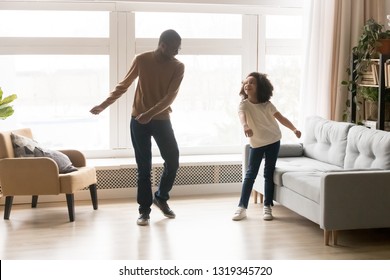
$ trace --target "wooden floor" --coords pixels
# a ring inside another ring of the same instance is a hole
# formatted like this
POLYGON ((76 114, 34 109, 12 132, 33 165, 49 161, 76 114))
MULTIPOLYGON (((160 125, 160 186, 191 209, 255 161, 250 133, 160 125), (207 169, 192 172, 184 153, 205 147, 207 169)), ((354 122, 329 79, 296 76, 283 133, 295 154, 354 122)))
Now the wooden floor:
POLYGON ((0 259, 5 260, 75 260, 190 260, 194 259, 211 260, 247 260, 252 259, 275 260, 390 260, 390 229, 362 230, 344 231, 339 233, 339 245, 335 247, 323 246, 323 232, 317 225, 279 205, 273 208, 275 219, 271 221, 262 221, 261 206, 251 203, 247 212, 248 218, 237 223, 231 220, 238 201, 238 195, 220 195, 215 196, 174 197, 170 201, 170 205, 177 215, 177 219, 166 219, 156 207, 152 209, 150 226, 144 227, 137 226, 138 206, 133 198, 117 200, 101 200, 98 211, 93 211, 89 201, 76 201, 76 221, 72 223, 68 222, 66 203, 46 203, 38 204, 38 208, 32 209, 27 205, 14 205, 9 221, 0 220, 0 259))

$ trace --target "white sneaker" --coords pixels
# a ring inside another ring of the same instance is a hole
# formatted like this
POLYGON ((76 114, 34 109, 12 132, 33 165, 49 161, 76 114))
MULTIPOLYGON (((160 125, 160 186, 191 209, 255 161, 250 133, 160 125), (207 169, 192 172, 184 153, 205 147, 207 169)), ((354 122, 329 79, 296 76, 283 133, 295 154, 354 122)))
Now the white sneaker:
POLYGON ((241 207, 239 207, 236 211, 232 219, 232 220, 237 221, 241 220, 245 218, 246 218, 246 209, 241 207))
POLYGON ((264 206, 263 219, 266 220, 273 220, 272 212, 272 208, 269 206, 264 206))

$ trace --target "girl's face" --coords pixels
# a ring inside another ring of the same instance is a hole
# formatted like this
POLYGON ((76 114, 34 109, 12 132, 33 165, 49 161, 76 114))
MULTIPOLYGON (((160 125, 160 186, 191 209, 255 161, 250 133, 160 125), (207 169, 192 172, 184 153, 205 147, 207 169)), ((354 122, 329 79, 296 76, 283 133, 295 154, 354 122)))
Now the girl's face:
POLYGON ((258 100, 257 99, 257 82, 255 78, 251 76, 248 76, 244 82, 244 91, 248 96, 249 100, 254 101, 258 100))

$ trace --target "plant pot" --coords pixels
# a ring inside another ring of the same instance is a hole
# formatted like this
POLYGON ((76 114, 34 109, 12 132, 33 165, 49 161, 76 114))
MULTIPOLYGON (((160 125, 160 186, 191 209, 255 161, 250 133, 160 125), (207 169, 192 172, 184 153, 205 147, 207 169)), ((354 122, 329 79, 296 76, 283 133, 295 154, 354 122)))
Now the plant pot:
MULTIPOLYGON (((364 102, 364 112, 365 120, 369 120, 376 121, 378 120, 378 102, 366 100, 364 102)), ((384 121, 390 121, 390 102, 386 102, 385 104, 385 108, 384 121)))
POLYGON ((376 121, 378 118, 378 103, 373 101, 367 100, 365 100, 364 103, 364 108, 365 120, 369 120, 376 121))
POLYGON ((378 39, 378 44, 376 48, 379 53, 384 54, 390 54, 390 39, 378 39))

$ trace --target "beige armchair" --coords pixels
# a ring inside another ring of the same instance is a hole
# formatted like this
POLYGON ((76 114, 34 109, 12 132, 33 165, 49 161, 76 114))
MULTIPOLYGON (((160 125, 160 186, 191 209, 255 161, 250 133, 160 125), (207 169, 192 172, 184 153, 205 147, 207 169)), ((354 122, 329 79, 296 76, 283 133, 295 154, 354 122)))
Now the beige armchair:
POLYGON ((12 144, 11 133, 27 137, 32 139, 32 131, 28 128, 11 131, 0 132, 0 183, 5 202, 4 219, 9 219, 13 201, 13 197, 19 195, 28 196, 32 196, 32 208, 36 208, 39 195, 52 195, 65 194, 68 208, 69 218, 72 223, 75 219, 74 198, 74 192, 89 187, 92 202, 94 210, 98 209, 98 205, 96 185, 96 171, 94 167, 86 167, 86 161, 84 156, 80 151, 74 150, 61 150, 61 152, 67 155, 77 171, 64 174, 59 174, 59 169, 56 161, 48 157, 20 157, 16 158, 12 144))

